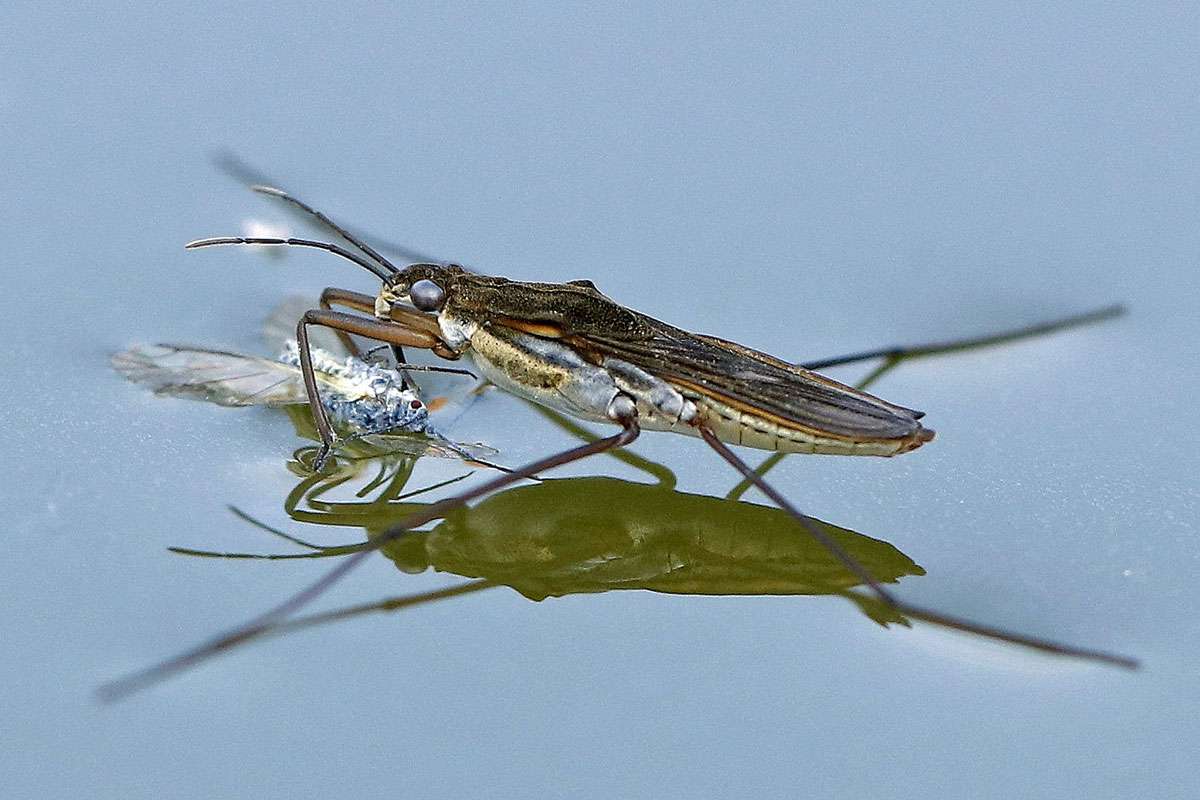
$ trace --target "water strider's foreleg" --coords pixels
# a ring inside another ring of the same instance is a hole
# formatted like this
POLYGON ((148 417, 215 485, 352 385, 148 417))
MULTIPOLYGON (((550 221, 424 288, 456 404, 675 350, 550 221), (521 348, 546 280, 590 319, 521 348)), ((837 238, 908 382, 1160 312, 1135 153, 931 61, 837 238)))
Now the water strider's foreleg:
POLYGON ((318 384, 313 367, 311 349, 307 329, 308 325, 320 325, 334 330, 347 332, 395 345, 406 345, 432 350, 440 355, 445 348, 440 339, 433 334, 392 322, 384 322, 341 312, 310 310, 298 322, 296 332, 301 370, 313 418, 322 442, 322 446, 314 463, 314 469, 319 472, 332 451, 336 441, 336 436, 320 398, 318 384))

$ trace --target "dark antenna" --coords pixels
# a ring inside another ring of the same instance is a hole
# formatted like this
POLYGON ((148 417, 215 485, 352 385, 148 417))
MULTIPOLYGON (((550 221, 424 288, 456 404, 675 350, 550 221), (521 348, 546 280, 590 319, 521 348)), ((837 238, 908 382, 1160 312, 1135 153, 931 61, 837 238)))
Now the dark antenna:
POLYGON ((213 237, 190 242, 185 245, 185 249, 197 249, 213 246, 238 245, 287 246, 306 247, 324 250, 356 263, 374 274, 382 280, 386 281, 398 270, 388 263, 388 270, 344 248, 330 243, 312 240, 293 238, 255 237, 213 237))
MULTIPOLYGON (((439 262, 439 259, 406 246, 382 239, 378 236, 365 234, 335 223, 306 204, 289 195, 276 195, 276 189, 267 193, 290 202, 303 215, 316 218, 322 225, 338 234, 373 258, 383 262, 378 251, 387 251, 407 262, 439 262), (368 238, 376 242, 375 250, 365 246, 364 241, 368 238)), ((244 185, 253 189, 257 187, 272 187, 276 183, 271 177, 247 163, 231 151, 221 150, 212 155, 213 162, 220 170, 244 185)))
POLYGON ((278 188, 265 185, 251 185, 251 190, 258 193, 278 198, 295 206, 310 215, 335 232, 348 242, 356 247, 381 266, 393 273, 399 271, 394 265, 363 240, 336 223, 327 216, 306 203, 278 188))

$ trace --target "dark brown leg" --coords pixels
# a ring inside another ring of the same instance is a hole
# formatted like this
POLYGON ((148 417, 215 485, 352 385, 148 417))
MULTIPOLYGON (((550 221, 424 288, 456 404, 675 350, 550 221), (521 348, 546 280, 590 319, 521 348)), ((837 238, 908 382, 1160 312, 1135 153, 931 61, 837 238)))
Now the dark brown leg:
MULTIPOLYGON (((444 516, 452 510, 480 497, 547 470, 616 448, 627 446, 637 438, 640 432, 634 413, 619 419, 623 429, 616 434, 540 459, 481 484, 462 494, 432 503, 402 520, 351 554, 315 582, 290 597, 281 604, 228 633, 223 634, 188 651, 142 671, 99 687, 98 694, 102 700, 111 702, 166 678, 247 640, 255 638, 271 630, 320 595, 362 562, 373 551, 407 534, 412 529, 444 516)), ((336 312, 308 312, 330 314, 336 312)))
MULTIPOLYGON (((375 297, 334 287, 328 287, 322 292, 320 303, 322 310, 331 310, 334 304, 356 310, 373 316, 375 308, 375 297)), ((407 370, 403 367, 407 362, 402 346, 395 344, 389 345, 396 363, 401 369, 403 388, 414 389, 407 370)), ((355 357, 361 358, 361 352, 348 333, 339 329, 336 333, 343 344, 355 357)), ((426 323, 428 318, 421 315, 420 320, 422 324, 426 323)), ((408 315, 399 315, 402 321, 408 315)))
POLYGON ((879 600, 902 614, 949 628, 1021 645, 1049 653, 1097 661, 1130 669, 1138 668, 1138 662, 1134 659, 1120 655, 1062 644, 1044 639, 1027 636, 916 607, 900 601, 878 583, 868 570, 781 495, 707 428, 699 427, 700 435, 717 453, 776 504, 791 515, 805 530, 863 583, 879 600))
POLYGON ((309 310, 297 324, 297 338, 301 370, 315 424, 323 444, 314 463, 314 470, 319 471, 332 451, 336 437, 320 398, 318 385, 312 364, 310 345, 307 329, 308 325, 321 325, 337 331, 351 333, 395 345, 407 345, 431 350, 446 349, 442 342, 430 333, 408 328, 397 322, 383 322, 342 312, 309 310))
MULTIPOLYGON (((320 309, 327 311, 332 311, 334 305, 352 309, 372 316, 374 312, 374 298, 364 294, 334 287, 327 287, 322 292, 320 298, 320 309)), ((357 358, 361 357, 360 349, 347 332, 337 329, 336 334, 342 343, 351 354, 357 358)))

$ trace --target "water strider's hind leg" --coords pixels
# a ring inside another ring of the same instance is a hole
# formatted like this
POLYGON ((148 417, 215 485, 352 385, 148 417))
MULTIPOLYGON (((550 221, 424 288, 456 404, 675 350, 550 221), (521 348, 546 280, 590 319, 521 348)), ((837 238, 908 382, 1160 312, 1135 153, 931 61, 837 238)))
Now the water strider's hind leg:
MULTIPOLYGON (((1121 316, 1126 310, 1123 305, 1115 304, 1097 310, 988 335, 909 346, 895 346, 800 363, 801 367, 814 370, 884 358, 882 363, 854 385, 856 389, 864 390, 907 359, 952 353, 1001 344, 1048 334, 1062 330, 1094 323, 1121 316)), ((788 454, 774 453, 763 460, 755 469, 756 475, 764 476, 788 454)), ((753 483, 744 479, 732 488, 725 497, 738 500, 753 483)))
MULTIPOLYGON (((909 358, 943 354, 985 347, 1048 334, 1058 331, 1111 319, 1125 313, 1124 305, 1116 304, 1089 312, 982 336, 907 346, 893 346, 799 363, 802 368, 814 370, 881 358, 894 363, 909 358)), ((872 382, 877 376, 866 378, 863 383, 872 382)))
POLYGON ((700 435, 718 454, 775 503, 797 520, 801 527, 852 573, 881 601, 901 614, 949 628, 1028 647, 1049 653, 1101 662, 1130 669, 1136 669, 1139 663, 1135 659, 1102 651, 1077 647, 1013 632, 913 606, 897 599, 875 579, 867 569, 780 494, 706 427, 699 426, 700 435))

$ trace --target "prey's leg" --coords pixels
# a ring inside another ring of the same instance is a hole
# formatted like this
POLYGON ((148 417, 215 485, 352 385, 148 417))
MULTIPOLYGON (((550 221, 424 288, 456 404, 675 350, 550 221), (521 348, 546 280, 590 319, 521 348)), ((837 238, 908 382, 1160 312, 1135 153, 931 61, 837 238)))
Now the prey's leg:
POLYGON ((789 514, 818 542, 851 572, 882 602, 904 615, 946 627, 994 639, 1021 645, 1049 653, 1101 662, 1130 669, 1136 668, 1139 664, 1135 659, 1102 651, 1077 647, 1013 632, 913 606, 898 600, 875 579, 867 569, 781 495, 707 428, 699 427, 700 435, 718 454, 775 503, 789 514))

